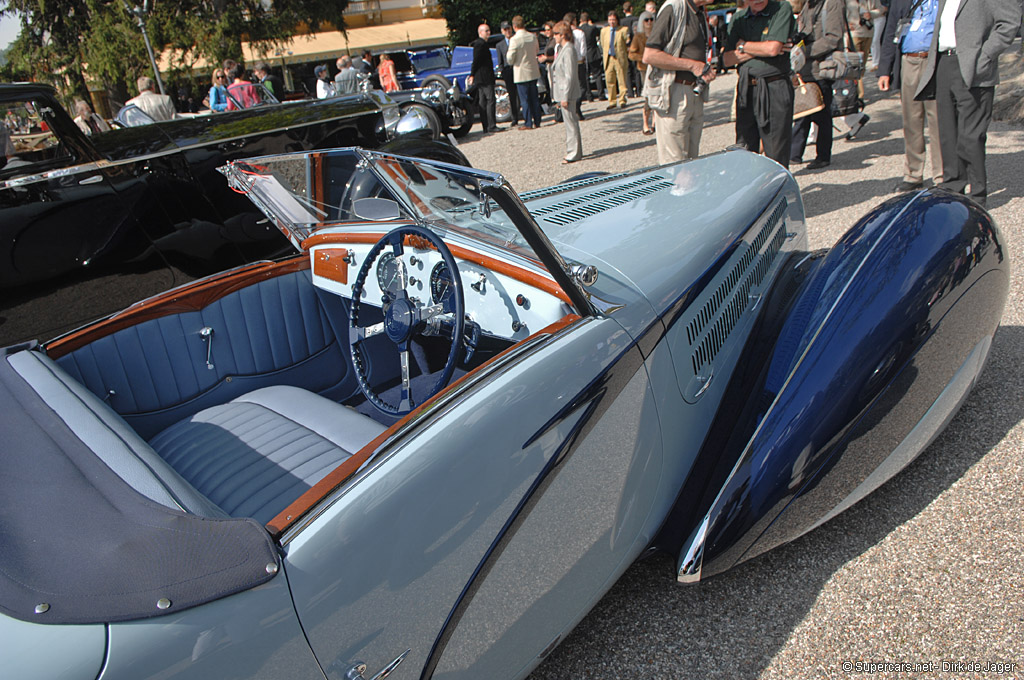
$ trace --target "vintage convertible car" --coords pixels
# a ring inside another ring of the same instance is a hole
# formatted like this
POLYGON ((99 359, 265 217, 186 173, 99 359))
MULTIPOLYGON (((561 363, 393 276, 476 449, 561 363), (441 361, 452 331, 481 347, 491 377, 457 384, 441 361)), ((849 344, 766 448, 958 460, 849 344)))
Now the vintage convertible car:
POLYGON ((155 297, 47 344, 7 348, 0 362, 0 430, 4 439, 0 496, 0 634, 5 672, 16 678, 522 678, 543 659, 638 557, 657 549, 675 555, 682 583, 707 578, 816 527, 886 481, 924 449, 954 414, 982 370, 1007 294, 1009 264, 989 214, 964 197, 933 190, 897 196, 869 212, 829 251, 807 252, 802 201, 792 175, 765 158, 739 150, 634 173, 582 179, 517 196, 499 174, 380 153, 345 148, 232 162, 223 171, 302 250, 300 255, 223 273, 155 297))
POLYGON ((430 125, 421 112, 403 113, 384 93, 372 92, 331 99, 263 105, 257 108, 191 117, 85 136, 60 105, 53 89, 43 84, 0 84, 0 105, 12 143, 6 154, 0 154, 0 345, 36 338, 50 337, 121 309, 132 301, 234 266, 288 253, 289 245, 244 196, 230 190, 217 168, 228 161, 273 153, 356 145, 465 164, 466 156, 447 142, 419 138, 418 133, 430 125))

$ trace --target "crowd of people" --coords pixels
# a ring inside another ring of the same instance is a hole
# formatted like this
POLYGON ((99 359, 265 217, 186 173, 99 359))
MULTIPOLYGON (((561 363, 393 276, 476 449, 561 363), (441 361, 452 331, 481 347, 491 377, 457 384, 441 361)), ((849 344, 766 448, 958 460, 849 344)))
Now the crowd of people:
MULTIPOLYGON (((805 163, 810 171, 831 165, 837 84, 855 82, 858 96, 863 97, 863 78, 874 71, 881 91, 900 92, 905 154, 904 174, 893 191, 908 191, 924 186, 926 180, 986 203, 985 143, 998 76, 998 55, 1007 49, 1021 28, 1021 2, 1000 0, 739 0, 736 12, 708 17, 707 0, 648 0, 637 17, 629 0, 608 13, 604 27, 596 26, 587 13, 568 13, 559 21, 546 21, 535 34, 518 14, 500 25, 501 38, 494 42, 489 24, 479 24, 467 83, 484 134, 502 130, 496 123, 496 75, 490 48, 497 50, 498 73, 508 88, 512 126, 524 130, 538 129, 545 115, 566 126, 565 164, 584 158, 581 129, 583 101, 605 100, 608 110, 626 106, 630 98, 643 101, 641 134, 655 134, 659 164, 669 163, 699 156, 705 105, 712 82, 728 68, 738 69, 732 116, 737 144, 770 157, 785 167, 805 163), (819 106, 794 118, 794 86, 820 91, 819 106), (927 141, 931 146, 930 172, 925 173, 927 141), (804 154, 813 145, 815 157, 805 161, 804 154)), ((318 99, 356 92, 361 79, 376 76, 385 92, 400 89, 394 61, 385 53, 375 68, 369 50, 359 59, 339 56, 333 79, 325 64, 314 69, 318 99)), ((216 112, 257 104, 258 93, 241 65, 229 60, 213 72, 207 103, 216 112)), ((158 121, 177 116, 169 96, 156 93, 150 77, 138 80, 139 95, 129 101, 158 121)), ((261 62, 253 69, 256 77, 271 94, 283 99, 285 85, 261 62)), ((82 101, 76 122, 89 134, 102 130, 103 123, 82 101)), ((849 123, 847 138, 852 138, 869 117, 860 112, 849 123)))
MULTIPOLYGON (((709 20, 704 7, 712 0, 665 0, 660 6, 650 0, 638 17, 627 0, 620 11, 609 12, 605 27, 596 27, 586 13, 565 15, 561 21, 544 23, 538 35, 527 29, 521 15, 501 24, 502 39, 496 44, 501 78, 510 86, 511 124, 527 131, 540 126, 548 102, 555 122, 566 123, 566 164, 583 158, 580 101, 607 100, 607 109, 625 106, 630 98, 640 97, 643 103, 642 134, 656 134, 658 161, 663 164, 698 156, 710 83, 727 68, 738 69, 733 112, 737 143, 752 151, 762 153, 786 167, 804 163, 804 152, 813 145, 814 157, 805 162, 809 171, 832 164, 833 119, 842 108, 831 101, 840 83, 855 82, 856 96, 863 97, 863 78, 875 73, 880 91, 900 91, 906 159, 904 175, 893 191, 912 191, 931 179, 936 185, 971 196, 984 206, 986 198, 985 143, 998 76, 998 55, 1008 48, 1021 27, 1021 3, 1007 0, 792 0, 740 0, 738 9, 726 22, 721 15, 709 20), (821 102, 810 115, 794 115, 794 83, 820 90, 821 102), (931 173, 925 178, 926 124, 931 143, 931 173)), ((481 23, 475 43, 472 81, 483 132, 501 131, 494 118, 494 78, 489 52, 490 26, 481 23)), ((848 120, 850 140, 868 120, 868 114, 858 113, 848 120)))

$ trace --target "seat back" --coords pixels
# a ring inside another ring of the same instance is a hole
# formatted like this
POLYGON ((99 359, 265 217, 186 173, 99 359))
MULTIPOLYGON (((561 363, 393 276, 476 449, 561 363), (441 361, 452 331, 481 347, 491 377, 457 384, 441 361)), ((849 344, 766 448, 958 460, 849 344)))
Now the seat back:
POLYGON ((21 351, 5 357, 8 364, 71 431, 84 444, 110 469, 139 493, 162 505, 206 517, 227 517, 226 513, 190 485, 166 462, 109 406, 73 379, 52 360, 37 351, 21 351))

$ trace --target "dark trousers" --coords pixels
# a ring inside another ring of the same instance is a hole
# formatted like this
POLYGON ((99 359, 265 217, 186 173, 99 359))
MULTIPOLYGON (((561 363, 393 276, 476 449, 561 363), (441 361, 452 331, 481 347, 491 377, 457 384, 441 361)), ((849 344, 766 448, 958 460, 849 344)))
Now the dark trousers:
MULTIPOLYGON (((590 89, 588 77, 588 68, 585 60, 578 63, 578 78, 581 88, 581 97, 579 101, 580 102, 584 99, 591 101, 594 99, 590 89)), ((578 112, 580 109, 578 106, 578 112)))
POLYGON ((516 85, 513 80, 513 71, 512 67, 507 67, 502 70, 502 78, 509 96, 509 100, 511 116, 511 124, 514 125, 521 119, 518 93, 516 85))
POLYGON ((962 194, 970 183, 970 196, 984 206, 987 195, 986 151, 987 131, 992 116, 994 87, 969 87, 964 83, 956 55, 938 55, 935 80, 939 139, 942 154, 943 180, 940 186, 962 194))
POLYGON ((586 62, 587 63, 588 78, 585 82, 585 88, 590 91, 591 84, 590 78, 593 77, 594 85, 596 92, 592 99, 600 99, 603 97, 604 85, 604 76, 601 59, 586 62))
POLYGON ((539 95, 536 80, 524 83, 516 83, 523 116, 524 124, 527 126, 539 127, 541 119, 541 109, 539 99, 539 95))
POLYGON ((830 162, 831 158, 833 138, 833 130, 831 109, 833 97, 833 81, 829 80, 809 81, 816 82, 821 90, 824 106, 823 110, 800 119, 793 124, 790 158, 793 162, 801 160, 804 153, 811 124, 816 123, 818 127, 818 132, 816 140, 816 153, 815 160, 830 162))
POLYGON ((493 83, 486 85, 477 85, 475 94, 478 114, 482 129, 486 132, 492 130, 496 127, 495 116, 495 87, 493 83))
POLYGON ((758 153, 762 144, 766 156, 788 168, 791 151, 793 102, 793 87, 790 79, 786 77, 767 83, 767 107, 758 106, 755 86, 743 82, 738 87, 748 87, 745 106, 737 106, 736 123, 737 142, 745 146, 748 150, 758 153))

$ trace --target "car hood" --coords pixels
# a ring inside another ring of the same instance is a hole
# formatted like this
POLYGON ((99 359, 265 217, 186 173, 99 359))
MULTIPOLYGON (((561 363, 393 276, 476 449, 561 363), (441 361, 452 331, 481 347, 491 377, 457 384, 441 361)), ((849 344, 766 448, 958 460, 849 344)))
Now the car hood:
POLYGON ((745 151, 730 151, 686 162, 626 174, 583 179, 522 195, 535 220, 565 260, 598 267, 599 279, 587 292, 617 308, 640 295, 650 304, 635 306, 619 318, 639 332, 669 309, 724 262, 768 208, 776 206, 781 193, 787 197, 787 231, 801 237, 804 231, 803 214, 797 186, 790 173, 771 160, 745 151))

